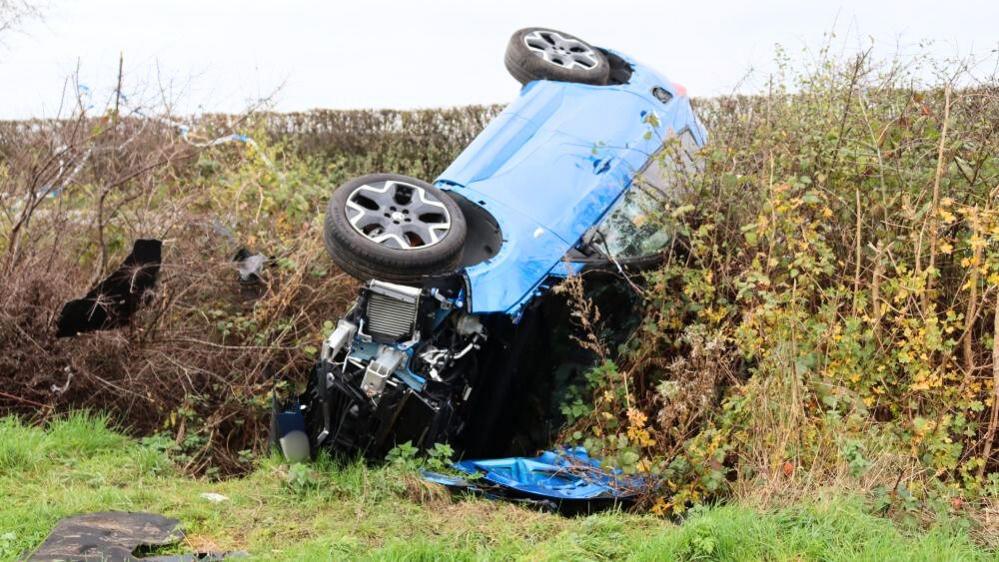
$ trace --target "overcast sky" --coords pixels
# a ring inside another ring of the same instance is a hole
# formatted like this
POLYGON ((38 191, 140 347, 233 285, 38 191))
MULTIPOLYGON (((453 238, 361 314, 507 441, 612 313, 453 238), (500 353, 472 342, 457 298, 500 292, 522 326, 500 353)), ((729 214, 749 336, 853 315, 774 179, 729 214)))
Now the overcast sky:
POLYGON ((928 52, 937 57, 987 55, 999 46, 999 0, 823 0, 684 1, 586 0, 419 1, 405 0, 306 1, 302 0, 45 0, 44 19, 23 24, 21 31, 0 38, 0 119, 56 114, 65 79, 79 66, 81 82, 92 91, 98 107, 115 84, 119 53, 124 53, 126 86, 134 98, 151 97, 162 89, 175 103, 176 112, 239 111, 254 99, 279 90, 274 99, 277 110, 376 107, 410 108, 507 101, 516 94, 517 84, 503 69, 503 52, 510 33, 521 26, 542 25, 568 31, 598 45, 615 48, 653 66, 697 95, 729 93, 752 68, 757 71, 741 88, 750 90, 762 84, 778 42, 793 54, 822 46, 825 32, 837 31, 837 49, 858 50, 873 40, 880 54, 928 52))

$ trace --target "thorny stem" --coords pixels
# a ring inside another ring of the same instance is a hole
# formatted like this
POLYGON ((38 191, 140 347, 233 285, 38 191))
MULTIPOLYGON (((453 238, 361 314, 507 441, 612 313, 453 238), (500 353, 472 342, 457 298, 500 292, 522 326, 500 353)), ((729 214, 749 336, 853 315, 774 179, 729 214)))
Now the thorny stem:
POLYGON ((930 252, 925 289, 922 296, 922 307, 924 314, 928 313, 930 295, 932 289, 935 270, 937 249, 939 233, 938 229, 940 194, 940 184, 946 164, 944 158, 946 146, 946 141, 951 104, 951 88, 949 84, 945 89, 944 113, 938 148, 937 166, 934 179, 929 222, 930 252))
POLYGON ((982 244, 975 243, 980 231, 980 226, 978 216, 978 210, 977 205, 970 219, 972 233, 973 255, 973 262, 970 271, 969 288, 970 292, 965 317, 965 330, 961 337, 963 344, 962 350, 965 364, 965 380, 971 377, 974 370, 974 357, 972 343, 972 332, 978 313, 978 300, 979 266, 982 256, 982 244))
POLYGON ((853 291, 853 313, 855 316, 858 312, 858 296, 860 292, 861 269, 862 261, 862 244, 863 240, 862 229, 862 217, 861 200, 859 188, 855 188, 856 223, 855 224, 855 261, 853 291))
POLYGON ((996 434, 997 426, 999 426, 999 298, 997 300, 994 316, 993 329, 992 374, 993 393, 992 398, 991 414, 988 428, 985 435, 985 443, 982 458, 982 463, 978 469, 977 478, 981 480, 989 463, 996 434))

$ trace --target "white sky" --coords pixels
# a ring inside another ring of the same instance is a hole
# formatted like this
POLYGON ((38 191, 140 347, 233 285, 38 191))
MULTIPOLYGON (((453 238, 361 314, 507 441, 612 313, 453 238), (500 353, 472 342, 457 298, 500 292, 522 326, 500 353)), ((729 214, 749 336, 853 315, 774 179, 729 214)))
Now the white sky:
POLYGON ((936 58, 988 54, 999 46, 999 0, 748 0, 744 1, 532 0, 473 1, 343 0, 47 0, 44 20, 26 23, 20 31, 0 38, 0 119, 55 115, 65 80, 79 64, 81 82, 97 93, 94 101, 99 107, 115 84, 119 52, 124 52, 126 85, 138 97, 153 97, 162 85, 180 113, 239 110, 282 85, 274 100, 278 110, 375 107, 411 108, 508 101, 519 87, 503 68, 503 53, 509 33, 522 26, 541 25, 569 31, 597 45, 615 48, 655 67, 699 96, 732 92, 751 68, 757 71, 741 88, 752 90, 762 84, 778 42, 793 54, 823 45, 825 32, 836 30, 838 47, 856 51, 873 39, 880 54, 918 51, 922 42, 936 58))

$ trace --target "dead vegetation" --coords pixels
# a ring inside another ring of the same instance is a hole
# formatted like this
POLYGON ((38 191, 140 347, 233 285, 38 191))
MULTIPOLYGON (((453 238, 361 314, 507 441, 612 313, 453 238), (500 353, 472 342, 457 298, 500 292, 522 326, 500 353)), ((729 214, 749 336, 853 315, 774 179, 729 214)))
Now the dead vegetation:
POLYGON ((122 84, 103 109, 91 109, 83 94, 66 102, 60 119, 0 122, 0 334, 0 375, 7 383, 0 391, 0 411, 40 421, 80 408, 110 413, 121 426, 153 440, 172 454, 189 473, 230 474, 249 468, 251 459, 266 449, 271 390, 304 379, 322 336, 353 298, 355 282, 333 268, 321 246, 321 219, 332 187, 352 175, 378 168, 429 177, 439 172, 498 109, 489 107, 417 112, 363 111, 280 114, 261 112, 179 119, 165 111, 166 104, 137 107, 125 102, 122 84), (78 297, 116 268, 139 237, 163 240, 163 261, 155 291, 125 328, 56 339, 56 321, 63 303, 78 297), (241 247, 269 257, 258 284, 239 283, 233 257, 241 247))
MULTIPOLYGON (((138 112, 120 116, 112 106, 96 118, 81 111, 74 119, 6 124, 0 145, 0 287, 0 347, 7 350, 0 359, 0 374, 8 383, 0 394, 0 409, 40 420, 79 408, 111 413, 121 425, 140 435, 156 435, 190 473, 230 473, 248 467, 248 460, 265 447, 271 390, 289 380, 302 380, 327 323, 339 316, 353 295, 354 282, 332 269, 322 249, 319 223, 329 191, 347 172, 328 162, 296 156, 259 129, 260 144, 227 143, 210 149, 181 134, 168 117, 148 118, 138 112), (125 329, 55 339, 55 323, 63 303, 77 297, 115 268, 138 237, 164 240, 163 262, 156 291, 125 329), (265 253, 270 258, 259 285, 240 284, 232 257, 241 246, 265 253)), ((403 128, 394 142, 407 148, 414 145, 403 128)), ((201 131, 212 138, 227 132, 221 124, 201 131)), ((245 117, 227 120, 245 128, 253 126, 245 117)), ((353 140, 363 144, 379 137, 371 135, 353 140)))

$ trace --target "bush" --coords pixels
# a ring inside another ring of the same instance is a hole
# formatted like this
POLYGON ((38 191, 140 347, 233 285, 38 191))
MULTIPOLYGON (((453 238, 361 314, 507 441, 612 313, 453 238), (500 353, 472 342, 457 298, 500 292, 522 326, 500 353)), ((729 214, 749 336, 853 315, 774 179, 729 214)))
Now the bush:
POLYGON ((663 227, 678 233, 665 266, 646 275, 646 313, 641 329, 619 352, 615 361, 593 371, 587 400, 595 407, 567 432, 619 464, 661 477, 662 488, 648 500, 657 513, 673 512, 734 491, 768 501, 812 487, 817 482, 846 482, 887 491, 894 501, 901 490, 945 506, 956 496, 972 500, 997 489, 999 461, 994 445, 999 417, 999 344, 999 210, 995 200, 999 176, 999 93, 995 77, 977 78, 961 66, 939 70, 948 77, 938 86, 920 87, 914 69, 898 62, 876 63, 865 55, 841 61, 824 52, 816 64, 799 74, 783 66, 767 96, 699 99, 698 106, 712 137, 703 154, 706 171, 683 181, 678 201, 659 213, 663 227))
POLYGON ((239 119, 215 115, 202 118, 188 143, 164 120, 118 114, 110 107, 101 115, 82 114, 67 120, 0 123, 0 255, 0 349, 0 377, 9 382, 0 394, 0 413, 16 412, 42 421, 59 412, 85 408, 108 413, 115 422, 140 435, 158 435, 159 443, 189 472, 213 475, 248 470, 253 454, 265 452, 271 390, 304 379, 322 337, 354 297, 354 282, 331 266, 321 243, 322 218, 330 192, 347 176, 376 169, 433 178, 495 111, 495 107, 413 112, 320 112, 310 115, 261 114, 239 119), (125 329, 55 340, 55 321, 63 303, 79 296, 116 267, 137 237, 164 239, 164 262, 155 294, 125 329), (239 285, 231 258, 241 246, 271 257, 259 287, 239 285), (192 142, 234 132, 258 141, 208 146, 192 142))

